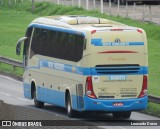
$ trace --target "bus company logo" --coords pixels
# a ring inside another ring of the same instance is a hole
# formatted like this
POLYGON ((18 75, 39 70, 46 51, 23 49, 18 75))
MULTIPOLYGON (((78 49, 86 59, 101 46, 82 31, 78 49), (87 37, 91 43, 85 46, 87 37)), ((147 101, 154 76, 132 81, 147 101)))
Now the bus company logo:
POLYGON ((99 80, 100 80, 98 76, 93 76, 92 78, 94 82, 99 82, 99 80))
POLYGON ((110 57, 109 56, 108 61, 127 61, 128 59, 124 57, 117 58, 111 57, 110 57))
POLYGON ((119 43, 122 41, 118 38, 116 38, 114 42, 119 43))

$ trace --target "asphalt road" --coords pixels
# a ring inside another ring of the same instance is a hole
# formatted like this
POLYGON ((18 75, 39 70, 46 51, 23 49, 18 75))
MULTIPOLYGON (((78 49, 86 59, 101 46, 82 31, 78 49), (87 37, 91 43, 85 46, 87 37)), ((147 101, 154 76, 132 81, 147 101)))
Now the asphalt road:
MULTIPOLYGON (((2 100, 6 103, 12 104, 15 105, 19 105, 33 108, 33 100, 31 100, 24 98, 23 93, 23 91, 22 82, 18 81, 8 77, 0 75, 0 100, 2 100)), ((113 119, 111 114, 105 114, 85 113, 81 113, 77 116, 78 117, 73 119, 80 120, 84 120, 88 122, 88 120, 91 124, 95 124, 99 123, 98 125, 101 127, 108 129, 136 129, 134 128, 141 129, 159 129, 159 127, 157 126, 119 126, 115 126, 119 123, 113 123, 113 126, 108 126, 107 123, 100 121, 103 120, 109 120, 113 119), (91 119, 96 121, 93 122, 90 122, 91 119)), ((47 104, 46 104, 44 108, 40 110, 44 110, 50 112, 50 115, 55 115, 55 114, 64 118, 68 119, 65 109, 55 106, 47 104)), ((148 115, 141 113, 136 112, 132 112, 132 115, 130 119, 128 120, 160 120, 160 118, 148 115)))

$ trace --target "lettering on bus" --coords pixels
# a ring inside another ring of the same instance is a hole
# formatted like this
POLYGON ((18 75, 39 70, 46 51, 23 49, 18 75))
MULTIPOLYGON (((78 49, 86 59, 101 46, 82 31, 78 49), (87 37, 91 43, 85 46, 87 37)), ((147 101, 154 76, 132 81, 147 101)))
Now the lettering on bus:
POLYGON ((127 58, 123 57, 118 58, 110 57, 107 59, 110 61, 127 61, 127 58))
POLYGON ((64 70, 64 64, 56 63, 54 63, 54 68, 58 70, 64 70))
POLYGON ((119 43, 115 42, 106 42, 108 43, 103 43, 103 46, 129 46, 129 43, 127 42, 123 42, 119 43))
POLYGON ((127 79, 126 75, 111 75, 113 76, 109 76, 109 80, 121 80, 119 81, 127 80, 127 79))
POLYGON ((54 63, 52 62, 48 62, 48 67, 52 69, 54 68, 54 63))

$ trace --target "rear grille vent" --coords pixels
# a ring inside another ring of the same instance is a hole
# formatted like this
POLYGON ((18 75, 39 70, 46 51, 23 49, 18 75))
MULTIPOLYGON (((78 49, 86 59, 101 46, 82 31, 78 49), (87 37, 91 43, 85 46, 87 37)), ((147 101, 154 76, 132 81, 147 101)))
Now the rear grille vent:
POLYGON ((115 64, 117 65, 113 64, 115 65, 96 65, 96 71, 97 73, 106 74, 113 74, 111 73, 118 74, 133 73, 135 73, 139 71, 140 70, 140 66, 137 64, 115 64))

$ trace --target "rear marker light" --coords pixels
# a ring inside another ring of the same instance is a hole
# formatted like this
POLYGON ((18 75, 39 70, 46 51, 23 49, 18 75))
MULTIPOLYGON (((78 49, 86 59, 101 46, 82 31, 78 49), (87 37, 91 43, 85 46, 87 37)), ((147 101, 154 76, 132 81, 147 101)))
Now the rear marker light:
POLYGON ((91 33, 92 34, 96 33, 96 30, 92 30, 91 33))
POLYGON ((142 33, 142 30, 141 29, 137 29, 138 32, 141 33, 142 33))
POLYGON ((86 80, 86 95, 91 98, 96 98, 96 96, 93 90, 92 79, 91 75, 90 77, 89 75, 86 80))
POLYGON ((143 79, 142 90, 141 91, 138 98, 141 98, 147 95, 147 84, 148 78, 145 74, 143 77, 143 79))

